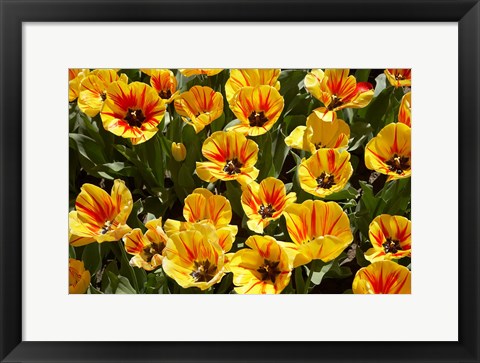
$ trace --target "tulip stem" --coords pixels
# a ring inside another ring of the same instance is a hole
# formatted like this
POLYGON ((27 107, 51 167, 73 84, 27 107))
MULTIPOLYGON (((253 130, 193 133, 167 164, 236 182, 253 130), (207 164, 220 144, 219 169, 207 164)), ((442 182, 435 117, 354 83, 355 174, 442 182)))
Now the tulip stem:
POLYGON ((119 244, 119 245, 122 256, 125 260, 131 274, 132 279, 134 287, 134 288, 138 294, 139 292, 139 288, 135 272, 133 268, 129 263, 129 260, 125 250, 125 248, 123 243, 120 239, 119 244))
POLYGON ((305 282, 304 290, 303 292, 304 294, 308 294, 309 289, 311 281, 314 272, 313 265, 313 261, 312 264, 310 266, 309 274, 306 281, 305 282))

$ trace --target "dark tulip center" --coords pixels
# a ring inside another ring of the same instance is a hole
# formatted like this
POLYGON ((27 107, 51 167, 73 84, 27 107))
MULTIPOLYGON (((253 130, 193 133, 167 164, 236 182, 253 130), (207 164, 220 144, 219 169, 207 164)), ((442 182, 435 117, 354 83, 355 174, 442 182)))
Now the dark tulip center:
POLYGON ((389 167, 389 170, 395 172, 400 175, 406 170, 410 168, 409 159, 409 157, 401 156, 394 154, 394 155, 390 160, 386 161, 386 165, 390 166, 389 167))
POLYGON ((230 175, 237 174, 241 172, 241 169, 240 169, 243 165, 239 162, 237 158, 233 158, 235 159, 227 160, 225 167, 224 165, 223 171, 229 174, 230 175))
POLYGON ((275 210, 270 203, 266 206, 262 205, 259 207, 258 213, 262 216, 262 219, 269 218, 271 218, 275 212, 275 210))
POLYGON ((253 111, 249 117, 248 116, 249 122, 251 127, 262 127, 268 120, 263 111, 258 112, 254 111, 253 111))
POLYGON ((384 243, 382 245, 384 249, 385 253, 395 253, 401 250, 402 250, 399 240, 392 239, 391 237, 388 237, 384 243))
POLYGON ((324 172, 322 172, 320 176, 316 179, 318 187, 325 189, 329 189, 334 185, 336 184, 334 178, 334 176, 335 175, 324 172))
POLYGON ((171 96, 172 95, 171 90, 167 89, 168 90, 163 90, 159 92, 159 94, 160 98, 165 99, 169 99, 171 96))
POLYGON ((264 259, 264 264, 260 266, 257 270, 261 275, 262 282, 263 281, 269 280, 273 283, 275 283, 277 276, 282 272, 278 269, 279 261, 269 261, 268 259, 264 259))
POLYGON ((141 109, 132 109, 128 108, 127 114, 124 118, 128 123, 131 127, 141 127, 146 118, 143 113, 141 109))
POLYGON ((216 271, 216 266, 210 263, 211 262, 207 260, 205 261, 197 262, 196 260, 194 263, 194 269, 192 273, 190 275, 194 278, 195 282, 207 282, 211 280, 215 275, 216 271))

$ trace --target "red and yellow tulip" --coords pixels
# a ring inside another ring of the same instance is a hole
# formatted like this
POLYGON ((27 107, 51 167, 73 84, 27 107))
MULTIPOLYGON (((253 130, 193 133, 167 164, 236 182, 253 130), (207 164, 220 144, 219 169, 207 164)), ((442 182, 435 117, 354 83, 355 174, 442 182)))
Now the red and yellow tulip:
POLYGON ((162 264, 163 269, 166 274, 177 282, 181 287, 185 288, 196 287, 202 290, 206 290, 221 280, 225 273, 225 259, 224 252, 218 243, 217 236, 214 227, 207 224, 202 224, 191 230, 182 231, 171 236, 167 243, 162 264))
POLYGON ((222 71, 224 70, 222 69, 215 69, 211 68, 213 69, 179 69, 180 73, 182 73, 185 77, 189 77, 197 75, 201 75, 212 76, 216 75, 222 71))
POLYGON ((70 258, 69 261, 69 294, 84 294, 87 290, 89 286, 91 277, 89 270, 85 270, 84 263, 78 260, 70 258))
POLYGON ((399 259, 403 257, 411 255, 411 223, 407 218, 400 216, 394 216, 383 214, 374 218, 369 227, 369 237, 373 247, 365 252, 365 258, 371 262, 393 259, 399 259))
POLYGON ((73 246, 80 246, 95 242, 118 241, 127 233, 132 230, 126 223, 127 219, 131 212, 133 205, 132 195, 122 180, 115 180, 110 195, 102 189, 92 184, 84 184, 81 189, 80 193, 77 197, 75 205, 76 210, 69 213, 69 243, 73 246))
POLYGON ((354 294, 411 294, 411 273, 409 269, 394 262, 388 260, 375 262, 368 266, 360 269, 356 274, 353 282, 352 289, 354 294))
POLYGON ((407 92, 402 98, 399 110, 398 118, 398 122, 406 125, 410 127, 411 127, 411 92, 407 92))
POLYGON ((130 260, 130 266, 142 268, 147 271, 151 271, 156 269, 161 266, 163 258, 163 252, 167 242, 168 238, 162 228, 162 218, 151 220, 144 225, 148 229, 144 235, 139 228, 134 229, 123 237, 126 252, 134 256, 130 260))
POLYGON ((194 229, 196 223, 210 224, 215 228, 219 243, 223 251, 227 252, 232 248, 233 242, 238 231, 238 226, 229 224, 232 218, 232 212, 230 202, 223 196, 219 195, 215 195, 205 188, 197 188, 190 195, 185 198, 183 212, 186 222, 183 222, 170 219, 166 221, 164 226, 166 233, 170 236, 181 231, 194 229))
POLYGON ((125 74, 118 76, 116 70, 110 69, 97 69, 88 74, 81 82, 79 87, 78 106, 80 110, 89 116, 92 117, 96 116, 103 109, 107 96, 107 89, 112 83, 118 81, 127 84, 128 80, 125 74))
POLYGON ((176 97, 180 91, 177 91, 177 81, 175 76, 171 70, 167 69, 142 69, 142 71, 150 76, 150 84, 158 93, 160 98, 163 99, 166 104, 170 104, 176 97))
POLYGON ((350 129, 347 123, 340 119, 336 119, 331 122, 322 121, 316 113, 311 113, 307 119, 306 126, 298 126, 291 132, 289 136, 285 138, 285 143, 290 147, 307 151, 313 153, 317 150, 323 148, 347 148, 350 135, 350 129))
POLYGON ((405 124, 399 123, 393 123, 386 126, 373 138, 367 144, 365 150, 365 164, 369 169, 374 170, 382 174, 388 175, 388 181, 401 178, 406 178, 411 176, 411 128, 405 124))
POLYGON ((368 105, 372 99, 374 93, 373 86, 367 82, 357 82, 354 76, 349 74, 349 69, 326 69, 325 72, 320 69, 313 69, 305 78, 305 87, 313 96, 322 102, 325 106, 315 110, 320 119, 329 122, 333 121, 336 117, 336 111, 346 108, 362 108, 368 105))
POLYGON ((262 135, 272 128, 279 118, 284 107, 284 100, 275 87, 264 85, 253 87, 242 87, 235 95, 235 97, 230 104, 230 108, 240 122, 240 123, 227 129, 236 131, 246 135, 255 136, 262 135))
POLYGON ((223 95, 219 92, 215 92, 212 88, 205 86, 193 86, 190 90, 179 95, 175 100, 174 104, 177 112, 186 123, 194 127, 196 134, 201 131, 208 125, 221 116, 223 112, 223 95))
POLYGON ((334 202, 328 202, 307 200, 301 204, 292 204, 286 208, 284 215, 286 219, 287 230, 293 242, 278 242, 285 248, 290 259, 291 264, 295 267, 306 264, 313 260, 318 259, 327 262, 332 260, 339 256, 344 249, 353 241, 353 237, 350 227, 350 223, 348 217, 339 205, 334 202))
POLYGON ((323 198, 329 195, 342 190, 347 183, 353 172, 353 168, 350 162, 350 154, 346 151, 339 151, 339 149, 319 149, 309 158, 302 161, 299 166, 298 171, 299 182, 302 189, 309 193, 323 198))
POLYGON ((279 219, 287 206, 296 201, 296 193, 292 192, 287 195, 285 186, 282 181, 272 177, 268 177, 259 183, 252 182, 242 186, 242 192, 241 201, 243 209, 248 219, 247 224, 250 229, 257 233, 264 233, 264 229, 274 220, 279 219))
POLYGON ((157 127, 163 119, 165 112, 165 103, 158 95, 156 90, 144 83, 138 82, 127 84, 123 82, 114 82, 108 87, 107 94, 107 98, 103 109, 101 113, 102 122, 105 129, 118 136, 130 139, 133 145, 142 143, 153 137, 158 131, 157 127))
POLYGON ((218 130, 205 140, 202 147, 202 154, 209 161, 201 162, 197 162, 196 167, 197 175, 203 180, 211 182, 218 180, 223 180, 227 181, 236 180, 243 184, 250 181, 255 180, 259 172, 254 166, 258 158, 258 145, 253 141, 246 138, 243 134, 232 131, 223 132, 218 130))
POLYGON ((238 294, 279 294, 288 284, 290 280, 291 272, 288 255, 276 240, 272 237, 255 235, 248 238, 245 243, 250 249, 242 249, 236 252, 231 259, 229 265, 229 269, 233 274, 234 291, 238 294))
POLYGON ((232 69, 230 72, 230 76, 225 85, 225 92, 228 103, 231 103, 234 97, 239 90, 244 87, 254 87, 262 85, 266 85, 271 86, 280 91, 280 82, 278 81, 281 71, 280 69, 232 69))
POLYGON ((69 102, 73 102, 74 101, 78 98, 80 89, 80 84, 83 79, 90 73, 89 69, 69 69, 69 102))
POLYGON ((385 69, 384 73, 390 84, 396 88, 401 87, 410 87, 411 85, 411 69, 385 69))

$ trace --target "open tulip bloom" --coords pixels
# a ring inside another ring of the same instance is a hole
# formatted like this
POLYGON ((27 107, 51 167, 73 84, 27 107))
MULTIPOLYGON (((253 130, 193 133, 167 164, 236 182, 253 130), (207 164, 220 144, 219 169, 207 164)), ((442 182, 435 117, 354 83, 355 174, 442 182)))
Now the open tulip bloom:
POLYGON ((394 123, 386 126, 373 138, 368 143, 365 150, 365 163, 368 168, 388 176, 388 180, 391 180, 410 177, 411 173, 411 127, 401 123, 394 124, 394 123))
MULTIPOLYGON (((69 293, 88 294, 91 300, 102 294, 350 294, 387 294, 410 293, 412 247, 411 224, 411 111, 411 69, 286 69, 272 68, 224 69, 166 69, 162 68, 108 69, 75 68, 68 70, 69 186, 68 215, 69 293)), ((191 296, 192 307, 200 296, 191 296)))
POLYGON ((168 238, 162 228, 162 221, 161 218, 152 220, 151 220, 145 224, 147 231, 144 235, 139 228, 132 229, 132 231, 123 237, 126 252, 134 256, 130 259, 130 265, 141 268, 148 271, 154 270, 161 265, 163 258, 163 252, 168 238))
POLYGON ((208 161, 196 163, 196 171, 200 179, 211 182, 218 180, 222 180, 226 181, 237 180, 241 183, 246 183, 253 180, 258 176, 259 170, 254 167, 258 159, 258 145, 253 141, 246 138, 243 134, 233 131, 219 131, 214 133, 204 141, 202 148, 202 154, 208 161))
POLYGON ((375 262, 368 266, 360 269, 356 274, 353 283, 352 289, 354 294, 411 294, 411 273, 409 269, 394 262, 386 260, 388 261, 383 261, 375 262))
POLYGON ((79 246, 95 242, 118 241, 132 229, 126 223, 133 206, 132 196, 129 190, 121 180, 115 180, 112 190, 110 195, 102 189, 92 184, 84 184, 76 200, 75 205, 76 210, 69 213, 69 232, 70 236, 69 241, 71 246, 79 246))
POLYGON ((323 103, 324 106, 316 110, 317 115, 323 120, 329 122, 333 121, 336 117, 336 111, 346 108, 362 108, 368 105, 372 99, 374 94, 373 87, 369 82, 357 82, 354 76, 349 75, 349 69, 327 69, 323 71, 320 69, 313 69, 305 78, 305 86, 310 93, 316 98, 323 103))
POLYGON ((400 87, 410 87, 411 85, 411 69, 385 69, 384 73, 385 73, 386 77, 391 85, 397 88, 400 87))
POLYGON ((352 174, 353 170, 350 160, 350 153, 336 149, 318 149, 310 158, 302 160, 298 170, 298 175, 300 183, 302 189, 309 193, 323 198, 329 195, 340 191, 344 188, 352 174))
POLYGON ((190 89, 190 90, 179 95, 175 100, 174 104, 177 112, 186 123, 194 127, 196 133, 198 133, 222 115, 223 111, 223 97, 221 93, 215 91, 209 87, 195 86, 190 89))
POLYGON ((138 82, 134 82, 129 84, 120 81, 110 84, 107 91, 107 98, 101 114, 101 116, 104 128, 116 135, 125 138, 129 138, 134 145, 145 142, 153 137, 158 131, 157 127, 163 119, 165 112, 165 104, 154 89, 144 83, 138 82))
POLYGON ((252 249, 242 249, 234 254, 229 264, 229 268, 233 275, 233 281, 235 285, 235 292, 239 294, 278 294, 287 286, 290 280, 291 270, 287 253, 273 237, 267 236, 252 236, 247 239, 245 244, 252 249))
POLYGON ((350 129, 348 125, 344 120, 336 119, 331 122, 326 122, 320 119, 316 113, 311 113, 307 119, 306 126, 298 126, 291 132, 289 136, 285 138, 285 142, 288 146, 293 148, 307 151, 313 154, 317 150, 323 148, 347 148, 350 135, 350 129))
POLYGON ((264 229, 268 226, 271 221, 276 220, 280 217, 287 206, 296 201, 296 194, 292 192, 287 194, 285 186, 281 180, 270 177, 265 179, 259 184, 255 182, 248 183, 241 188, 243 189, 241 200, 242 206, 248 219, 247 224, 252 231, 259 233, 264 233, 264 229))
POLYGON ((281 72, 280 69, 232 69, 230 72, 230 76, 225 85, 225 91, 227 100, 230 104, 234 99, 234 97, 241 88, 246 87, 254 87, 262 85, 266 85, 274 87, 276 90, 280 90, 280 82, 277 80, 281 72))
POLYGON ((293 242, 279 242, 286 250, 292 265, 295 267, 306 264, 313 260, 318 259, 327 262, 334 259, 352 242, 353 238, 348 217, 337 203, 333 202, 328 202, 307 200, 301 204, 293 204, 287 207, 284 213, 288 232, 293 242))
POLYGON ((227 129, 252 136, 256 136, 264 134, 273 127, 279 118, 284 107, 284 100, 275 87, 264 85, 253 87, 244 87, 239 90, 230 104, 230 108, 240 122, 240 123, 227 129))

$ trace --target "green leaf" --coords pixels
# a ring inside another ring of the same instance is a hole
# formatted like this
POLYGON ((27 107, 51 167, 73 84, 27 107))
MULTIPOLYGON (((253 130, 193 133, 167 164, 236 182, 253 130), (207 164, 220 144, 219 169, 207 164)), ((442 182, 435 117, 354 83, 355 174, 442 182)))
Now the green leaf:
MULTIPOLYGON (((331 262, 326 263, 320 260, 314 260, 316 266, 312 267, 314 269, 313 272, 312 276, 311 281, 314 285, 319 285, 322 281, 326 273, 330 270, 333 265, 334 261, 329 261, 331 262)), ((310 273, 310 272, 307 267, 308 273, 310 273)))
POLYGON ((355 73, 355 78, 357 82, 367 82, 371 71, 370 69, 357 69, 355 73))
POLYGON ((101 266, 100 245, 97 243, 91 243, 86 245, 83 251, 82 256, 82 260, 84 263, 86 269, 88 269, 92 276, 99 270, 101 266))
POLYGON ((76 259, 76 255, 75 248, 73 246, 69 245, 69 258, 71 258, 76 259))
POLYGON ((229 182, 225 182, 226 186, 226 196, 230 203, 232 207, 232 209, 238 216, 242 218, 244 214, 243 208, 241 204, 241 198, 242 192, 241 188, 236 182, 232 181, 227 181, 229 182))
POLYGON ((377 97, 387 86, 387 84, 386 77, 384 73, 382 73, 375 78, 376 84, 374 92, 374 97, 377 97))
POLYGON ((344 189, 340 191, 327 196, 323 199, 331 201, 336 201, 356 198, 358 195, 358 191, 354 188, 347 184, 345 188, 344 189))
POLYGON ((71 148, 72 148, 88 160, 94 165, 105 164, 107 161, 102 149, 100 145, 93 139, 84 135, 71 133, 69 135, 69 144, 71 148))
POLYGON ((385 125, 383 119, 387 112, 390 102, 390 97, 393 91, 393 87, 390 87, 383 90, 377 97, 373 99, 369 106, 365 116, 365 119, 371 124, 375 134, 385 125))
POLYGON ((233 287, 233 274, 231 273, 227 273, 222 279, 219 285, 216 286, 218 286, 215 290, 215 294, 225 294, 229 292, 233 287))

